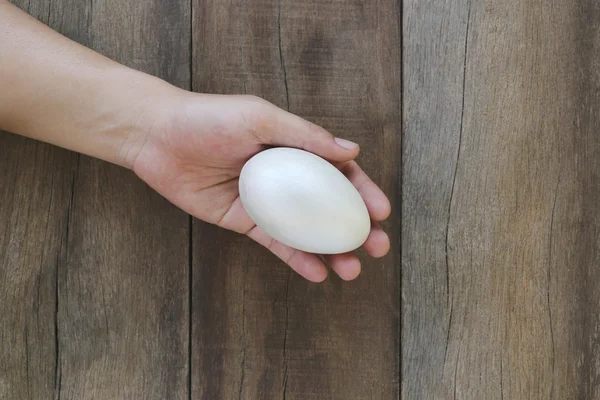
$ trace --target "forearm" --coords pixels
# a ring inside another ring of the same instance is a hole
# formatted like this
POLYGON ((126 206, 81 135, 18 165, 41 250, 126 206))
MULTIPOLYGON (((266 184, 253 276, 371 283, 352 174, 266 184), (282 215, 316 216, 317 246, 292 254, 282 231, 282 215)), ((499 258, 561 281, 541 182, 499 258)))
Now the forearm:
POLYGON ((12 5, 0 0, 0 129, 16 133, 128 167, 135 154, 137 142, 142 141, 150 126, 143 126, 138 122, 150 120, 143 117, 144 113, 152 112, 151 103, 175 89, 163 81, 121 65, 60 35, 12 5))

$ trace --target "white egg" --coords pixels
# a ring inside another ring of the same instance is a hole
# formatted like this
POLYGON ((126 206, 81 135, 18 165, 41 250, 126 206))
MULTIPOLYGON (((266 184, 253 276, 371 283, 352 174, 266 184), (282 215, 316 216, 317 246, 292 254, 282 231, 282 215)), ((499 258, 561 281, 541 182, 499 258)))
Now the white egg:
POLYGON ((290 148, 273 148, 258 153, 245 164, 240 174, 239 185, 240 198, 245 209, 255 224, 276 240, 293 248, 308 252, 322 254, 337 254, 351 251, 361 246, 369 235, 371 223, 367 208, 359 193, 349 180, 333 165, 316 155, 306 151, 290 148))

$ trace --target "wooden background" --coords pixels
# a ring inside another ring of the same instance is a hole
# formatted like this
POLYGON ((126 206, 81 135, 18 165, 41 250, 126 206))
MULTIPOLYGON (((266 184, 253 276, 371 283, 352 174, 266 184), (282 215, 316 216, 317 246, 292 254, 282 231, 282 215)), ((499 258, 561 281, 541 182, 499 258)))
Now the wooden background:
POLYGON ((357 281, 345 284, 333 277, 319 286, 302 280, 271 255, 247 239, 194 220, 161 198, 127 171, 90 158, 8 134, 0 134, 0 399, 600 399, 600 128, 600 6, 592 1, 366 0, 13 0, 16 4, 60 32, 120 62, 199 92, 257 94, 362 145, 361 164, 393 201, 394 212, 385 227, 392 238, 392 252, 383 260, 364 259, 365 269, 357 281))

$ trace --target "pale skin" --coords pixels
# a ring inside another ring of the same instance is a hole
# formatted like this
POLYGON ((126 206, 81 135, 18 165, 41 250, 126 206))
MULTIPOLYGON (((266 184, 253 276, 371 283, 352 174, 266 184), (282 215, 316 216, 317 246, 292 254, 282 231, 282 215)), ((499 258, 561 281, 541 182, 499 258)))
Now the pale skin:
POLYGON ((241 205, 237 185, 242 166, 250 157, 268 146, 284 146, 304 149, 325 158, 342 170, 363 196, 373 222, 371 232, 363 247, 371 257, 383 257, 390 249, 389 238, 377 223, 389 217, 391 207, 386 196, 353 160, 359 155, 359 146, 344 139, 336 138, 326 130, 255 96, 198 94, 183 90, 157 78, 128 68, 62 36, 7 2, 0 1, 0 129, 18 134, 104 160, 132 170, 135 174, 168 200, 194 217, 247 236, 266 247, 299 274, 310 281, 321 282, 327 278, 327 263, 343 280, 353 280, 361 273, 360 261, 354 253, 323 256, 301 252, 277 242, 253 223, 241 205))

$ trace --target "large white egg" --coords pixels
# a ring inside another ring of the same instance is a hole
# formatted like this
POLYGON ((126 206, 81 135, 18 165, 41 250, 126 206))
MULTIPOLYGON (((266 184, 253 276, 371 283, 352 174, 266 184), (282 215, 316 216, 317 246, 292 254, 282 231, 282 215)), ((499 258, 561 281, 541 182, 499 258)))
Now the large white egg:
POLYGON ((240 174, 239 185, 240 198, 246 211, 254 222, 274 239, 295 249, 318 254, 337 254, 351 251, 361 246, 369 235, 371 222, 366 206, 359 193, 349 180, 335 167, 325 160, 309 152, 291 148, 273 148, 258 153, 245 164, 240 174))

